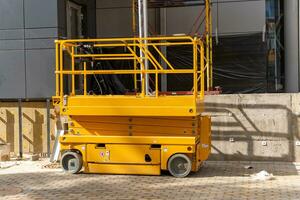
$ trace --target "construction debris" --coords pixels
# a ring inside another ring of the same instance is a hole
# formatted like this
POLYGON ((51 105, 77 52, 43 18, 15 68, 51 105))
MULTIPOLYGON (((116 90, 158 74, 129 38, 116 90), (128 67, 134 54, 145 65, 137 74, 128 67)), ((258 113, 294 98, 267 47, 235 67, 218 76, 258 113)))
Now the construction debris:
POLYGON ((244 166, 245 169, 253 169, 253 167, 249 165, 244 166))
POLYGON ((0 169, 5 169, 15 166, 20 165, 20 162, 0 162, 0 169))
POLYGON ((56 162, 52 162, 54 163, 49 163, 42 165, 42 169, 57 169, 61 167, 60 164, 61 163, 56 162))
POLYGON ((261 181, 274 180, 275 178, 273 175, 273 174, 267 172, 267 171, 264 170, 256 174, 250 176, 253 178, 251 179, 257 181, 261 181))
POLYGON ((40 157, 38 154, 34 154, 30 156, 30 160, 33 161, 38 161, 40 157))
POLYGON ((8 143, 6 144, 0 144, 0 161, 9 161, 10 159, 10 144, 8 143))

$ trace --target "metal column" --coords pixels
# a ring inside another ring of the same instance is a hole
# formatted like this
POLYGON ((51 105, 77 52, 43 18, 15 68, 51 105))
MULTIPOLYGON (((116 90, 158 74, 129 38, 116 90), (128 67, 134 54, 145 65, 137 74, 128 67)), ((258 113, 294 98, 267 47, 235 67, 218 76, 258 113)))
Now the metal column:
POLYGON ((50 133, 50 99, 47 99, 47 156, 50 157, 51 150, 50 149, 51 134, 50 133))
MULTIPOLYGON (((148 7, 147 0, 138 0, 138 11, 139 29, 139 37, 142 38, 147 38, 148 36, 148 7)), ((145 68, 145 70, 149 69, 149 62, 148 60, 142 51, 141 49, 140 51, 140 56, 144 64, 145 68), (146 59, 142 59, 143 57, 146 59)), ((150 90, 149 81, 149 76, 147 73, 145 76, 145 85, 146 95, 148 95, 150 90)), ((142 42, 145 44, 147 44, 147 40, 144 40, 140 42, 142 42)), ((147 46, 145 46, 145 51, 147 51, 147 46)))
POLYGON ((23 128, 22 123, 23 125, 22 120, 22 101, 20 98, 18 101, 18 115, 19 121, 18 119, 19 127, 19 157, 22 158, 23 156, 23 139, 22 126, 23 128))
POLYGON ((284 10, 285 16, 284 20, 285 38, 284 40, 285 44, 285 91, 288 92, 299 92, 299 4, 298 0, 285 0, 284 3, 284 10))
MULTIPOLYGON (((163 35, 167 35, 167 9, 165 8, 161 8, 160 11, 160 34, 163 35)), ((162 74, 161 77, 161 90, 162 92, 166 92, 167 90, 167 76, 166 74, 162 74)), ((166 46, 162 46, 161 49, 162 54, 166 57, 167 57, 167 48, 166 46)), ((167 69, 167 64, 165 62, 161 61, 161 64, 164 69, 167 69)))

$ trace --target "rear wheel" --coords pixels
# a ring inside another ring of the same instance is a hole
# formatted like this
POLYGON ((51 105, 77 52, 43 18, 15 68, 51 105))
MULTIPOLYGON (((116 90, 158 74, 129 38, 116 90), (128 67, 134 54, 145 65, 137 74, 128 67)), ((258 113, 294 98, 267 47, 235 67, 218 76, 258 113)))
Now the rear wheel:
POLYGON ((61 161, 61 165, 64 171, 70 173, 75 174, 81 171, 83 160, 82 162, 82 157, 79 153, 73 152, 65 152, 62 156, 61 161))
POLYGON ((192 163, 190 159, 187 155, 183 154, 176 154, 172 156, 171 156, 168 162, 168 170, 172 176, 179 178, 183 178, 187 176, 188 176, 191 171, 192 167, 192 163))

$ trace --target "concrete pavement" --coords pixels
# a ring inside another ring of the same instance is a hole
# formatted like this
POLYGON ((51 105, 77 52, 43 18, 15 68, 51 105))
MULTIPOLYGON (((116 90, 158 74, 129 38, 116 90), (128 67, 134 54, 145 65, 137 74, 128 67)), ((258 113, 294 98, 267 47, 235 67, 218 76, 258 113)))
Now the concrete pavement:
POLYGON ((161 176, 137 176, 115 175, 82 174, 74 175, 65 174, 59 169, 41 169, 45 162, 32 162, 26 161, 5 169, 0 169, 0 200, 21 199, 103 199, 204 199, 213 200, 220 199, 224 200, 235 199, 264 199, 273 200, 277 199, 292 200, 300 199, 300 165, 291 163, 269 162, 217 162, 213 161, 207 162, 199 172, 183 179, 177 179, 172 177, 166 173, 161 176), (275 180, 265 181, 255 181, 249 176, 262 170, 266 170, 275 176, 275 180), (253 169, 245 169, 248 164, 253 169))

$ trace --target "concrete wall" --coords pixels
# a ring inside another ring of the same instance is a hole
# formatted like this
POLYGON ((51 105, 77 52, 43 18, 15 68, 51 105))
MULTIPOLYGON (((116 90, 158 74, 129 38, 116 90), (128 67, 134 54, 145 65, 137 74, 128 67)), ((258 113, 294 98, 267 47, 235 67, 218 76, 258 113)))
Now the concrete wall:
MULTIPOLYGON (((296 161, 300 162, 300 146, 296 146, 296 142, 300 140, 300 94, 253 94, 249 95, 219 95, 206 97, 206 112, 212 116, 212 140, 213 149, 210 159, 215 160, 239 160, 272 161, 296 161), (266 147, 261 143, 266 142, 266 147)), ((24 152, 47 153, 46 108, 46 103, 42 102, 32 103, 23 103, 23 140, 24 152)), ((0 103, 0 143, 11 143, 11 150, 18 153, 18 112, 17 103, 0 103)), ((54 136, 54 123, 55 125, 53 110, 51 110, 51 144, 53 144, 54 136)))
POLYGON ((300 141, 300 94, 253 94, 249 95, 230 95, 210 96, 206 97, 206 111, 212 115, 213 147, 213 153, 210 159, 223 160, 255 160, 290 161, 300 161, 300 146, 296 146, 296 141, 300 141), (266 147, 261 144, 266 141, 266 147))
MULTIPOLYGON (((26 153, 47 153, 47 118, 46 102, 23 102, 22 105, 23 135, 23 151, 26 153)), ((0 102, 0 143, 11 143, 11 152, 18 154, 19 150, 19 130, 18 126, 19 120, 18 103, 10 102, 0 102)), ((54 129, 55 121, 54 112, 51 108, 51 147, 54 142, 54 129)))
POLYGON ((299 48, 300 42, 299 38, 300 32, 300 21, 299 17, 300 4, 298 0, 290 0, 288 1, 284 1, 284 10, 285 14, 284 19, 284 33, 285 37, 284 41, 285 49, 285 92, 299 92, 300 88, 300 78, 299 80, 300 72, 299 68, 300 58, 300 53, 299 48))

